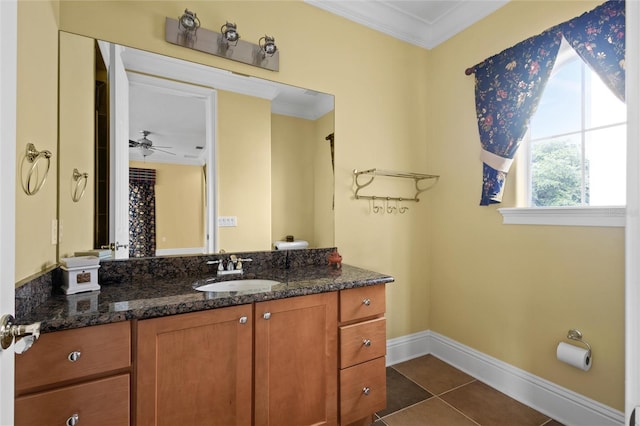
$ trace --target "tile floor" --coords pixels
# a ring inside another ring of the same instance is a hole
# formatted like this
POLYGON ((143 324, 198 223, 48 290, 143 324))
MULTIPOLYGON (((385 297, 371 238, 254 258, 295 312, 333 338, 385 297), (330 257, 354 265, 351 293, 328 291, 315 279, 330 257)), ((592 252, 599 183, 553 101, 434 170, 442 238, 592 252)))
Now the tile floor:
POLYGON ((431 355, 428 355, 392 366, 387 368, 387 408, 377 413, 377 419, 374 426, 507 426, 561 426, 560 423, 494 389, 431 355))

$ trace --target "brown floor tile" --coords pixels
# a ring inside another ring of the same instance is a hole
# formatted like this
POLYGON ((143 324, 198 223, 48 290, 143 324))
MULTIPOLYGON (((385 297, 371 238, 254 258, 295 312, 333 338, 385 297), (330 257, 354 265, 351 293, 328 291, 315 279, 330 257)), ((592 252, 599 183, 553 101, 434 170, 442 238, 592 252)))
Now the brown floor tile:
POLYGON ((425 390, 390 367, 386 368, 387 400, 387 408, 377 413, 378 416, 383 417, 391 413, 432 397, 432 394, 425 390))
POLYGON ((422 357, 417 358, 392 366, 395 369, 432 393, 438 395, 457 387, 475 380, 474 378, 431 355, 427 355, 422 357))
POLYGON ((371 425, 374 426, 388 426, 382 419, 378 419, 371 425))
POLYGON ((388 426, 477 426, 475 423, 453 408, 445 403, 440 399, 435 397, 395 413, 383 419, 388 426))
POLYGON ((511 426, 515 425, 524 426, 539 426, 547 421, 548 417, 486 385, 477 381, 466 385, 440 396, 445 401, 481 425, 500 426, 498 425, 511 426))

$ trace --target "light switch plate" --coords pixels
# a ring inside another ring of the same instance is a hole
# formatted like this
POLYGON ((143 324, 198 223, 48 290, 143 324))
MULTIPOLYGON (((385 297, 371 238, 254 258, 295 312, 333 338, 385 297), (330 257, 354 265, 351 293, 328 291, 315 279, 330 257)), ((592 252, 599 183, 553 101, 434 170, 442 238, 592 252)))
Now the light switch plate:
POLYGON ((237 225, 237 217, 235 216, 219 216, 218 219, 218 226, 221 227, 236 227, 237 225))

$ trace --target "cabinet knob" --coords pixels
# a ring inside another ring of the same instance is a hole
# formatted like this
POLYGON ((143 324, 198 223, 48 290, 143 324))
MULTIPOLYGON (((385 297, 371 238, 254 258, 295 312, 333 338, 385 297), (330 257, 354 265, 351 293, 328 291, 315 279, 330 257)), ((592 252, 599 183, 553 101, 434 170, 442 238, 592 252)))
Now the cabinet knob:
POLYGON ((268 320, 270 319, 271 315, 271 313, 269 312, 267 312, 263 314, 263 319, 268 320))
POLYGON ((362 393, 366 396, 368 396, 369 395, 371 390, 370 389, 369 387, 364 387, 362 391, 362 393))
POLYGON ((81 355, 81 352, 79 351, 74 351, 70 353, 69 352, 68 359, 71 362, 75 362, 80 359, 81 355))
POLYGON ((372 346, 371 345, 371 340, 369 339, 363 339, 363 346, 368 347, 372 346))
POLYGON ((371 304, 371 300, 369 298, 365 298, 362 302, 365 306, 369 306, 371 304))
POLYGON ((242 324, 246 324, 248 319, 246 316, 242 316, 241 318, 240 316, 239 323, 242 324))
POLYGON ((69 417, 66 422, 66 426, 74 426, 78 425, 79 419, 79 417, 77 413, 69 417))

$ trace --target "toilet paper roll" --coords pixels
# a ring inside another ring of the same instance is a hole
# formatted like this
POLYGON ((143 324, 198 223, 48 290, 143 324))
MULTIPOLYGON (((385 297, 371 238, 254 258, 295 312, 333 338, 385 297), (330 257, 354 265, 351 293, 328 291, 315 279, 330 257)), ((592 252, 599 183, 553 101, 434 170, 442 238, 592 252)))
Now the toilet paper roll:
POLYGON ((557 359, 582 370, 587 371, 591 368, 592 362, 591 352, 588 349, 579 347, 565 342, 559 342, 557 349, 557 359))
POLYGON ((291 242, 283 241, 276 241, 274 244, 276 250, 286 250, 301 249, 305 249, 307 248, 309 244, 307 241, 303 240, 296 240, 291 242))

